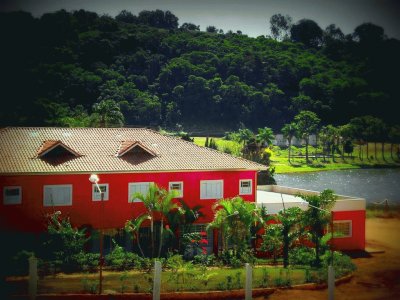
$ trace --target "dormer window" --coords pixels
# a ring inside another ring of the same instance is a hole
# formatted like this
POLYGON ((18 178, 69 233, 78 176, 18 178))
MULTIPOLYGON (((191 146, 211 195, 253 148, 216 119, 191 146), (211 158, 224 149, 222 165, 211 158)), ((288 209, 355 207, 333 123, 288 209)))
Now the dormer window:
POLYGON ((80 154, 60 141, 58 140, 46 140, 39 149, 37 153, 37 157, 55 163, 61 163, 70 159, 75 158, 81 156, 80 154))
POLYGON ((121 157, 127 154, 144 154, 142 153, 148 154, 152 156, 157 156, 157 153, 146 146, 141 142, 139 141, 122 141, 120 145, 120 147, 116 155, 117 157, 121 157))

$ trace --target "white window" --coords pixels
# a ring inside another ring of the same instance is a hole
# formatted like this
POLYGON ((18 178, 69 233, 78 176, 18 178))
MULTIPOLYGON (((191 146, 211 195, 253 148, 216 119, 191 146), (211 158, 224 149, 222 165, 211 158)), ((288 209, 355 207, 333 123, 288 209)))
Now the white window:
POLYGON ((105 201, 109 199, 109 185, 107 184, 98 184, 98 188, 96 184, 93 184, 92 187, 92 200, 95 201, 101 201, 101 194, 99 190, 99 187, 103 195, 103 200, 105 201))
POLYGON ((223 198, 223 180, 203 180, 205 181, 200 181, 200 199, 218 199, 223 198))
POLYGON ((22 196, 21 187, 17 186, 7 186, 3 188, 3 204, 7 205, 12 204, 20 204, 21 202, 22 196))
POLYGON ((239 183, 239 194, 242 195, 251 195, 252 193, 252 181, 251 179, 247 179, 245 180, 240 180, 239 183))
POLYGON ((46 206, 68 206, 72 205, 72 185, 45 185, 44 188, 44 194, 43 205, 46 206))
POLYGON ((176 198, 182 198, 183 196, 183 182, 169 182, 169 190, 172 191, 172 190, 176 191, 177 195, 176 198))
POLYGON ((133 183, 129 183, 128 192, 128 202, 142 202, 137 198, 134 199, 132 198, 135 193, 140 193, 145 196, 146 196, 149 190, 150 184, 152 182, 137 182, 133 183))
POLYGON ((342 238, 351 237, 352 235, 352 221, 350 220, 342 220, 338 221, 334 221, 333 225, 334 235, 335 238, 342 238))

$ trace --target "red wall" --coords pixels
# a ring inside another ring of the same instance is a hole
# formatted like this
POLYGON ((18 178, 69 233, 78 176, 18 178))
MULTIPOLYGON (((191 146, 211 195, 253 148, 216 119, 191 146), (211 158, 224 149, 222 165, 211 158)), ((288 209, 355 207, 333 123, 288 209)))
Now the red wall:
POLYGON ((343 237, 334 238, 333 241, 334 248, 340 250, 356 250, 365 249, 365 219, 366 215, 365 210, 361 210, 357 211, 334 211, 334 221, 345 220, 352 220, 352 237, 343 237))
POLYGON ((204 172, 191 172, 112 174, 98 174, 100 179, 99 183, 109 183, 109 200, 103 202, 103 214, 101 201, 92 201, 92 184, 89 180, 90 174, 52 175, 32 175, 10 176, 0 176, 1 199, 0 206, 0 228, 8 230, 14 229, 28 231, 44 230, 46 222, 45 215, 57 211, 61 211, 63 216, 69 216, 72 224, 77 227, 89 224, 95 228, 121 228, 127 220, 137 216, 145 211, 142 203, 128 203, 128 182, 154 182, 161 187, 168 189, 169 181, 183 181, 183 198, 189 206, 202 205, 205 216, 199 223, 209 223, 213 217, 211 207, 215 200, 200 200, 200 180, 224 180, 224 198, 233 197, 239 195, 239 179, 253 179, 253 195, 241 196, 246 200, 255 202, 256 182, 256 171, 208 171, 204 172), (72 206, 43 207, 43 185, 73 184, 72 206), (22 186, 22 203, 15 205, 3 205, 3 186, 22 186))

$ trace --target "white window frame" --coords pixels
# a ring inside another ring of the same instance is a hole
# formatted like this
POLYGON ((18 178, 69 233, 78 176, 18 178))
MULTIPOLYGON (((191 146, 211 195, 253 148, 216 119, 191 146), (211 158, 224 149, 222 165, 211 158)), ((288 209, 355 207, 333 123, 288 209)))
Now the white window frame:
POLYGON ((175 197, 178 198, 182 198, 183 196, 183 181, 176 181, 172 182, 169 182, 169 191, 170 191, 174 190, 178 192, 177 196, 175 197), (173 189, 172 187, 173 185, 177 185, 178 184, 180 185, 180 189, 173 189))
POLYGON ((43 206, 47 207, 56 206, 72 206, 73 187, 73 185, 71 184, 67 184, 63 185, 44 185, 43 188, 43 206), (57 203, 57 200, 49 201, 51 202, 46 201, 46 189, 48 189, 49 188, 69 188, 70 190, 70 196, 67 203, 57 203))
POLYGON ((105 192, 103 192, 103 201, 105 201, 109 200, 109 185, 108 183, 104 183, 102 184, 98 184, 98 186, 96 184, 92 184, 92 201, 101 201, 101 194, 98 190, 98 187, 100 188, 101 189, 105 187, 105 192))
POLYGON ((200 199, 204 200, 211 199, 219 199, 223 198, 224 194, 224 182, 221 178, 221 180, 201 180, 200 183, 200 199), (221 185, 221 189, 219 194, 213 194, 209 195, 209 194, 206 187, 206 189, 204 192, 203 188, 203 184, 216 184, 220 183, 221 185))
POLYGON ((147 185, 147 190, 144 195, 145 197, 148 191, 150 186, 153 182, 132 182, 128 183, 128 203, 135 202, 143 202, 137 198, 133 199, 132 198, 132 197, 135 192, 132 192, 131 190, 134 186, 147 185))
POLYGON ((252 179, 242 179, 240 180, 239 181, 239 195, 252 195, 253 193, 253 183, 252 179), (249 187, 242 187, 242 183, 244 182, 248 182, 250 183, 249 187), (248 190, 249 188, 249 192, 248 190))
POLYGON ((348 223, 349 225, 349 235, 347 235, 335 236, 335 231, 334 234, 334 238, 348 238, 352 237, 352 220, 338 220, 333 222, 333 226, 335 226, 335 224, 348 223))
POLYGON ((21 186, 4 186, 3 189, 3 204, 6 205, 10 205, 21 204, 22 202, 22 190, 21 186), (7 196, 6 194, 8 190, 13 190, 15 189, 19 191, 19 192, 18 196, 7 196))

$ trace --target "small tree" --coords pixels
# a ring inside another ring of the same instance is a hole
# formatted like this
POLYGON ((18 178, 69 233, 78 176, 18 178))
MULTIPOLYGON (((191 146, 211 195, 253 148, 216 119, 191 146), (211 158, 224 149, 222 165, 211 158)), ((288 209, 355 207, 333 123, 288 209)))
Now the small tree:
POLYGON ((304 227, 309 228, 309 232, 311 235, 312 241, 315 245, 316 251, 315 265, 320 267, 320 250, 321 240, 324 234, 324 230, 329 223, 331 215, 329 212, 334 205, 337 197, 332 190, 326 189, 318 195, 310 195, 298 194, 298 196, 306 201, 310 205, 308 210, 303 213, 303 217, 304 227))
POLYGON ((275 264, 277 261, 277 259, 280 254, 282 250, 283 240, 283 228, 282 224, 268 224, 265 228, 265 233, 262 237, 262 241, 261 250, 263 251, 267 251, 271 253, 272 253, 273 261, 275 264))
POLYGON ((297 230, 296 227, 300 222, 302 214, 301 208, 296 207, 292 207, 287 209, 281 210, 276 217, 277 221, 282 225, 283 253, 284 267, 287 268, 289 264, 289 250, 295 240, 297 240, 300 235, 300 230, 297 230))
POLYGON ((85 235, 85 229, 79 229, 72 227, 69 218, 62 218, 60 210, 48 216, 48 225, 47 230, 49 235, 44 244, 46 252, 49 252, 50 257, 46 257, 60 262, 63 268, 71 268, 75 261, 74 257, 84 250, 84 246, 88 239, 85 235))

